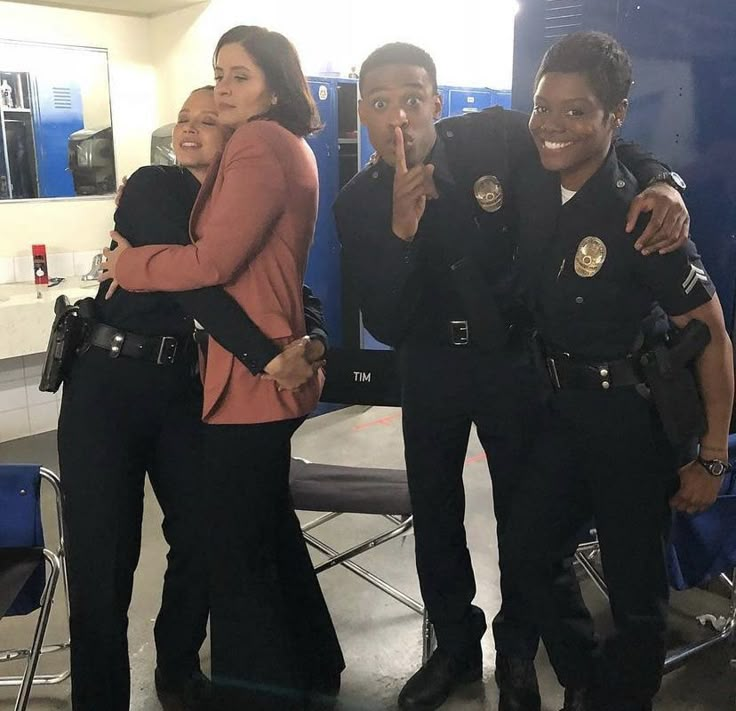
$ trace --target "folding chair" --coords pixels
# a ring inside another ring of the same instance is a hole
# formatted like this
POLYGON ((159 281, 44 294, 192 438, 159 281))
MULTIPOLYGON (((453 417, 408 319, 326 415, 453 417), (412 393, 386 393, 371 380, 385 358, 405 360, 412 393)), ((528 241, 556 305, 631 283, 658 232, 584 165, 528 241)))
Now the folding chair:
MULTIPOLYGON (((721 642, 734 639, 736 628, 736 476, 732 473, 725 479, 717 501, 706 512, 693 516, 678 513, 674 515, 670 542, 667 552, 667 561, 670 585, 678 591, 699 586, 715 578, 721 579, 730 592, 730 603, 728 615, 717 620, 713 634, 706 639, 669 650, 666 656, 664 668, 666 673, 680 666, 691 657, 721 642)), ((597 540, 581 544, 576 551, 575 558, 603 595, 608 596, 606 584, 594 561, 600 553, 597 540)), ((729 458, 733 466, 736 461, 736 434, 729 437, 729 458)))
MULTIPOLYGON (((423 663, 427 660, 435 645, 434 632, 424 605, 357 563, 354 558, 411 531, 413 519, 405 470, 320 464, 294 458, 291 465, 290 486, 295 509, 323 513, 302 526, 302 530, 307 543, 328 558, 314 567, 318 574, 340 565, 422 616, 423 663), (345 514, 363 514, 383 516, 392 525, 385 531, 343 551, 337 551, 314 534, 316 528, 345 514)), ((400 402, 399 378, 396 369, 396 354, 392 351, 373 351, 354 349, 330 349, 325 387, 321 400, 329 403, 398 406, 400 402)))
POLYGON ((28 614, 40 608, 30 648, 0 650, 0 662, 27 660, 24 675, 0 677, 0 686, 20 686, 14 711, 25 711, 33 685, 57 684, 69 678, 69 669, 54 675, 35 675, 40 656, 69 649, 71 642, 43 646, 58 580, 61 575, 65 591, 68 618, 68 592, 64 555, 61 494, 58 477, 51 471, 38 465, 0 464, 0 618, 28 614), (44 546, 40 501, 41 481, 47 482, 54 491, 56 506, 56 525, 58 529, 58 547, 52 550, 44 546))

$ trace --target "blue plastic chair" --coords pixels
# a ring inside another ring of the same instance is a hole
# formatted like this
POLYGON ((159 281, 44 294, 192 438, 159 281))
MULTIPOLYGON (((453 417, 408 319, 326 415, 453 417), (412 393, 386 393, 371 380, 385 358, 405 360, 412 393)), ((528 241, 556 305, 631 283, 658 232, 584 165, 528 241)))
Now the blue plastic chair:
MULTIPOLYGON (((714 634, 704 640, 669 650, 665 662, 665 672, 672 671, 692 656, 716 644, 733 638, 736 627, 736 474, 732 473, 725 477, 718 499, 707 511, 696 515, 675 513, 667 554, 667 563, 671 588, 682 590, 700 586, 716 578, 722 579, 730 591, 730 609, 727 617, 722 618, 714 634)), ((599 552, 597 539, 579 545, 575 558, 603 594, 607 596, 606 584, 595 562, 599 552)), ((729 459, 732 466, 736 465, 736 433, 729 436, 729 459)))
POLYGON ((0 677, 0 686, 19 686, 14 711, 25 711, 33 684, 57 684, 69 677, 69 669, 57 675, 35 675, 41 654, 63 651, 69 648, 70 642, 43 647, 43 643, 50 616, 59 577, 63 579, 66 595, 68 620, 68 592, 63 552, 62 503, 58 477, 53 472, 37 465, 15 464, 0 464, 0 618, 26 614, 39 610, 31 646, 27 649, 0 650, 0 662, 26 659, 26 668, 23 676, 0 677), (46 481, 53 489, 56 501, 56 521, 59 543, 55 551, 45 547, 41 515, 40 494, 42 481, 46 481))

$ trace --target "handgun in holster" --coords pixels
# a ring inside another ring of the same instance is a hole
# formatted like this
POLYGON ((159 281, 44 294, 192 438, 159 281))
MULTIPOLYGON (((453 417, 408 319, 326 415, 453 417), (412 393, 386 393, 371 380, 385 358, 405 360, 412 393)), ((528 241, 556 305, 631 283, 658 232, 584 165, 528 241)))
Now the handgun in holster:
POLYGON ((88 298, 83 299, 72 305, 65 295, 60 295, 55 302, 54 308, 55 316, 49 338, 44 365, 42 371, 39 390, 43 392, 56 392, 69 373, 74 359, 83 345, 87 331, 94 318, 94 299, 88 298))
POLYGON ((708 325, 694 318, 685 327, 670 334, 667 340, 640 354, 639 359, 643 376, 661 420, 665 434, 672 445, 676 447, 687 446, 691 441, 700 437, 706 429, 706 416, 694 370, 695 362, 712 338, 708 325))

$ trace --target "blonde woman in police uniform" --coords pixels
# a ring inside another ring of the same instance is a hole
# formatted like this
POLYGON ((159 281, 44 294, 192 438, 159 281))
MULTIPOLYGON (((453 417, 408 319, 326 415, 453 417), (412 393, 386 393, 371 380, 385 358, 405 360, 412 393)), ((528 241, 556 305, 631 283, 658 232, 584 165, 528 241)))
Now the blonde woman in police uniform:
POLYGON ((536 204, 537 210, 521 210, 520 262, 555 392, 550 399, 547 425, 535 446, 532 471, 512 515, 502 568, 527 579, 523 588, 560 681, 566 688, 566 711, 649 711, 662 677, 668 584, 664 556, 671 508, 692 513, 706 509, 716 498, 727 459, 727 438, 733 391, 732 353, 717 295, 691 241, 670 254, 645 257, 634 249, 634 240, 621 229, 630 202, 639 190, 636 180, 618 160, 612 142, 626 115, 631 66, 627 53, 610 36, 588 32, 568 36, 547 51, 537 75, 533 113, 529 125, 543 164, 550 172, 520 196, 522 203, 536 204), (641 396, 636 347, 658 343, 660 329, 669 327, 665 312, 679 329, 695 318, 709 326, 711 340, 695 363, 707 422, 698 453, 679 451, 666 439, 662 421, 650 402, 641 396), (599 656, 580 631, 590 621, 564 615, 553 563, 571 552, 576 534, 592 517, 597 528, 616 632, 603 643, 599 656))

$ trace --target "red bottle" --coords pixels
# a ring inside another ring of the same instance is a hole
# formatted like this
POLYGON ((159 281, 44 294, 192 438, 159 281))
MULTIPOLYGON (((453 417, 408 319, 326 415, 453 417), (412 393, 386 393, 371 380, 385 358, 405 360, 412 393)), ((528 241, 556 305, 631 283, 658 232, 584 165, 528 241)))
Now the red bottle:
POLYGON ((45 245, 32 245, 34 276, 36 285, 48 285, 48 275, 47 258, 45 245))

